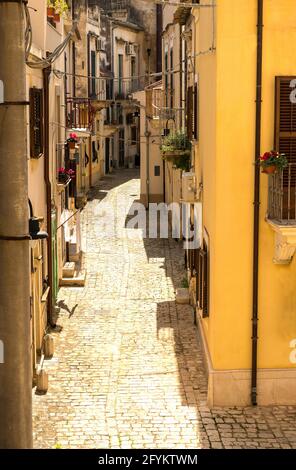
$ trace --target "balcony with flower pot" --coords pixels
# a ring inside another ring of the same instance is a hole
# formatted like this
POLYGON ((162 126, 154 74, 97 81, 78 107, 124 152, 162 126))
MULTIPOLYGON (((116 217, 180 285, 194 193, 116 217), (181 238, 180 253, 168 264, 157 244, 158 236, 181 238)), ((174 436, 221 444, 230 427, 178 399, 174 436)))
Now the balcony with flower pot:
POLYGON ((260 165, 262 169, 262 173, 266 174, 268 178, 268 209, 266 221, 274 232, 275 240, 275 248, 273 260, 275 264, 290 264, 296 251, 296 163, 290 163, 284 154, 272 151, 264 154, 260 159, 260 165))
POLYGON ((70 129, 76 130, 93 131, 94 124, 96 111, 91 104, 91 100, 87 98, 67 98, 67 127, 70 129))

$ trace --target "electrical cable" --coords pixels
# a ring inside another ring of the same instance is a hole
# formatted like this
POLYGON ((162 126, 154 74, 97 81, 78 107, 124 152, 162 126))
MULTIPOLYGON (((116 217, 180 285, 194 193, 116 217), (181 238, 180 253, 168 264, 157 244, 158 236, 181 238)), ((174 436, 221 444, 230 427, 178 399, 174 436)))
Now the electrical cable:
POLYGON ((24 4, 24 10, 26 23, 25 34, 25 53, 26 65, 31 68, 35 68, 40 69, 46 68, 53 64, 60 56, 64 51, 70 41, 74 35, 77 28, 77 21, 74 21, 71 30, 67 35, 61 44, 45 59, 43 59, 32 62, 28 60, 30 54, 32 43, 32 28, 29 10, 27 4, 24 4))

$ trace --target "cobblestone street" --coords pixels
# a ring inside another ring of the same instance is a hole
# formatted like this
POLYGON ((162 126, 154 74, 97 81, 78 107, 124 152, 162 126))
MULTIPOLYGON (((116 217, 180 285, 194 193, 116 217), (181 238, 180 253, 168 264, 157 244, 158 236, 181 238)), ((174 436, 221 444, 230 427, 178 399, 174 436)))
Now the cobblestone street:
POLYGON ((207 384, 191 306, 175 304, 175 289, 180 287, 185 274, 182 244, 172 240, 144 239, 140 229, 126 228, 127 214, 134 201, 139 199, 140 180, 136 170, 125 170, 106 177, 91 192, 88 204, 82 213, 84 262, 87 273, 85 288, 61 288, 59 294, 59 307, 58 328, 53 333, 55 341, 55 353, 53 359, 44 362, 49 375, 49 388, 46 395, 38 395, 33 391, 34 425, 34 448, 285 448, 296 447, 296 407, 287 407, 218 409, 210 410, 206 405, 207 384), (115 222, 116 230, 106 235, 106 221, 110 220, 109 204, 117 207, 115 222))

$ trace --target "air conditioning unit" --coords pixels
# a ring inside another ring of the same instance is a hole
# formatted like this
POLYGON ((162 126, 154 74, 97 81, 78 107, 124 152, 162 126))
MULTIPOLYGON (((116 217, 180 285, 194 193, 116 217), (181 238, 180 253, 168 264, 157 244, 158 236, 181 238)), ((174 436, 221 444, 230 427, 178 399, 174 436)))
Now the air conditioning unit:
POLYGON ((182 175, 182 201, 185 202, 192 202, 192 203, 196 201, 196 176, 194 172, 184 172, 182 175))
POLYGON ((127 44, 126 47, 126 54, 129 55, 136 55, 136 51, 135 46, 134 44, 127 44))

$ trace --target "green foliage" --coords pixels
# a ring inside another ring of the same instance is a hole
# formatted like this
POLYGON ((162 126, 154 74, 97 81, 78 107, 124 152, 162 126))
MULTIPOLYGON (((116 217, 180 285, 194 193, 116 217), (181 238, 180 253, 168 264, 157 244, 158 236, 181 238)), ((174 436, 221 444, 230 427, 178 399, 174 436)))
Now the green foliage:
POLYGON ((181 170, 188 171, 190 170, 191 148, 191 143, 188 138, 184 131, 180 131, 175 133, 170 134, 165 138, 163 143, 161 147, 164 157, 168 154, 176 152, 176 155, 172 156, 174 167, 181 170))
POLYGON ((185 132, 184 131, 180 131, 175 133, 170 134, 165 138, 163 143, 161 147, 162 152, 184 151, 190 153, 191 149, 191 143, 188 138, 185 132))
POLYGON ((265 153, 259 158, 259 162, 260 166, 264 168, 270 166, 276 166, 277 168, 282 170, 288 166, 288 161, 286 155, 282 153, 277 152, 273 150, 265 153))
POLYGON ((174 158, 173 163, 175 168, 178 169, 188 172, 190 169, 190 164, 191 162, 190 153, 185 153, 181 155, 174 158))
POLYGON ((68 6, 65 0, 54 0, 54 4, 55 12, 60 15, 61 15, 67 11, 68 11, 68 6))
POLYGON ((53 1, 51 0, 47 0, 47 7, 49 8, 53 8, 54 6, 53 1))

